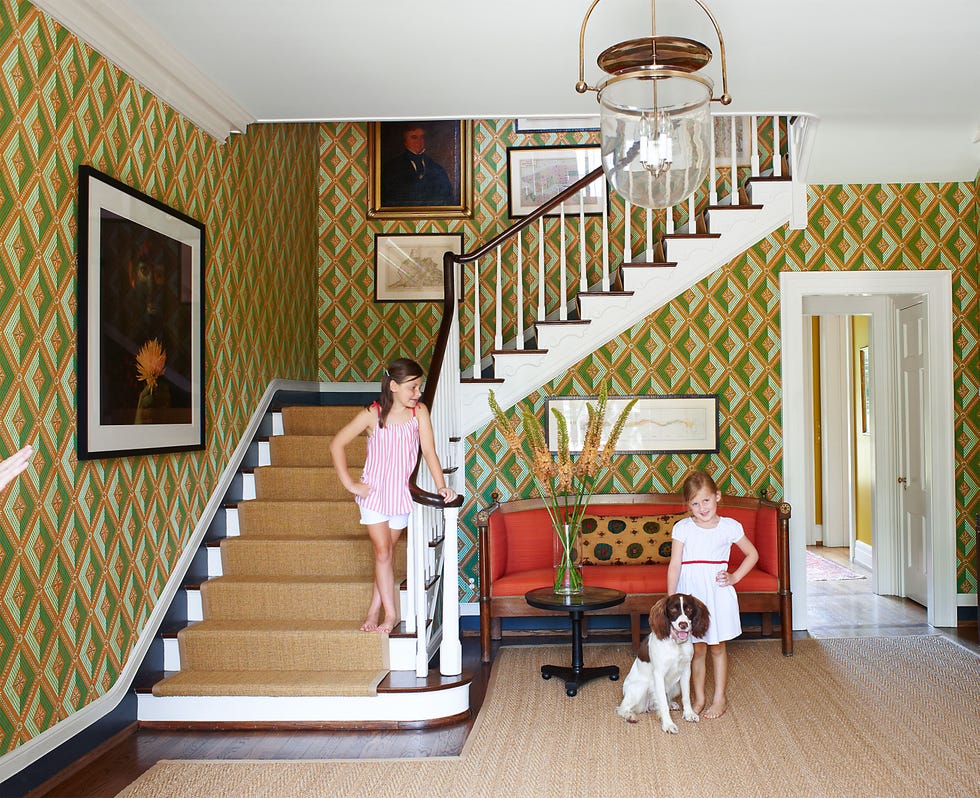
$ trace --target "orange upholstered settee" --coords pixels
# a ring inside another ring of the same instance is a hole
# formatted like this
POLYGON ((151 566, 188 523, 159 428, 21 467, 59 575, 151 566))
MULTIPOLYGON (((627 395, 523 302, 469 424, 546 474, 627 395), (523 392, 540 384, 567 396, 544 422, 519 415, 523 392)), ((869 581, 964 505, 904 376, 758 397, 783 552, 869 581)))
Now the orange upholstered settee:
MULTIPOLYGON (((674 521, 688 512, 682 497, 676 494, 605 494, 591 497, 584 525, 583 577, 586 585, 620 589, 627 594, 625 603, 596 614, 629 615, 634 649, 639 647, 641 618, 646 618, 653 603, 665 594, 669 556, 669 533, 674 521)), ((501 618, 552 614, 529 606, 523 597, 527 591, 553 583, 553 533, 547 509, 540 498, 499 502, 495 493, 493 505, 477 514, 479 541, 481 642, 483 662, 489 662, 491 641, 501 639, 501 618)), ((723 496, 718 513, 738 520, 760 554, 758 564, 736 585, 741 613, 762 613, 761 629, 763 636, 773 636, 773 615, 778 612, 783 654, 789 656, 793 648, 788 545, 790 507, 764 498, 723 496)), ((736 569, 743 558, 741 550, 733 545, 728 569, 736 569)))

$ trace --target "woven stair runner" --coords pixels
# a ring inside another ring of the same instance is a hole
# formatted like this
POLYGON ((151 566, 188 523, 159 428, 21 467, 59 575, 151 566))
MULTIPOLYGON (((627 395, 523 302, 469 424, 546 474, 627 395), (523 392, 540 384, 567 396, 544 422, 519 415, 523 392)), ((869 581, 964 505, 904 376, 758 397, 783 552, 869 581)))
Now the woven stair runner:
MULTIPOLYGON (((389 669, 387 635, 358 631, 373 590, 373 551, 360 523, 356 506, 337 478, 328 453, 331 436, 357 412, 353 407, 288 407, 283 410, 284 435, 270 439, 271 465, 255 469, 256 499, 238 504, 240 535, 221 541, 222 575, 202 583, 203 620, 178 632, 182 670, 153 686, 156 696, 196 695, 207 696, 372 696, 389 669)), ((355 474, 363 466, 365 451, 363 439, 348 447, 348 462, 355 474)), ((403 538, 396 553, 396 585, 405 572, 406 547, 403 538)))

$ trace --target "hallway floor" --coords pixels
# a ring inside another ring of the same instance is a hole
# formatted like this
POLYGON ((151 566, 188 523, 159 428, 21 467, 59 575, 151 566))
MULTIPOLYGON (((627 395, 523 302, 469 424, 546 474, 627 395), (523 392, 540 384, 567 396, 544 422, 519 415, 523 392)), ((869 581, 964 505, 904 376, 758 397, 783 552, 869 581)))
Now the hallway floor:
POLYGON ((926 620, 926 608, 912 600, 893 596, 880 596, 872 592, 871 570, 849 561, 848 547, 809 546, 809 551, 845 566, 868 578, 831 581, 807 581, 808 630, 798 635, 816 638, 830 638, 872 636, 893 636, 915 634, 942 634, 978 652, 976 626, 947 630, 929 625, 926 620))

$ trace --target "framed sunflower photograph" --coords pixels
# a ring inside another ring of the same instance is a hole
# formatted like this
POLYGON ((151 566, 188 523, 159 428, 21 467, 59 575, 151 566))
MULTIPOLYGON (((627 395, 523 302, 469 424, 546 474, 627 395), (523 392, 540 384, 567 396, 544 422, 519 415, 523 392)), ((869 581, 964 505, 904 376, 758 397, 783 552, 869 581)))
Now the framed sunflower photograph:
POLYGON ((89 166, 80 165, 78 175, 78 307, 77 452, 80 460, 198 449, 204 448, 204 224, 89 166))

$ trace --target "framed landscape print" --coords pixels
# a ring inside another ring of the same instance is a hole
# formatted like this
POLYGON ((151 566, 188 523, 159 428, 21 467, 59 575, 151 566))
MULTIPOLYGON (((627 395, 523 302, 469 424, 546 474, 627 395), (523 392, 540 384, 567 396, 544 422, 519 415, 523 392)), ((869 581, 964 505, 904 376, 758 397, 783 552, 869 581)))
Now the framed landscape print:
POLYGON ((203 305, 205 225, 84 164, 78 173, 78 415, 77 448, 79 460, 204 448, 204 372, 203 305))
MULTIPOLYGON (((599 146, 560 146, 556 147, 508 147, 508 197, 509 213, 511 217, 521 217, 529 215, 542 205, 601 165, 599 146)), ((565 214, 579 213, 580 208, 580 197, 587 215, 602 213, 606 202, 605 179, 593 181, 579 196, 565 202, 565 214)), ((558 207, 548 212, 549 217, 559 215, 562 209, 558 207)))
MULTIPOLYGON (((640 397, 627 420, 617 443, 617 452, 648 453, 713 453, 718 451, 719 430, 718 399, 716 395, 684 395, 680 396, 646 396, 640 397)), ((548 446, 553 451, 557 451, 557 425, 552 414, 553 407, 563 414, 568 426, 570 451, 581 451, 588 422, 588 404, 597 402, 596 398, 562 397, 550 397, 546 400, 545 409, 548 428, 548 446)), ((601 439, 604 444, 613 426, 632 397, 611 397, 607 399, 606 423, 601 439)))
POLYGON ((467 120, 427 120, 398 122, 373 122, 368 127, 369 172, 367 217, 372 219, 468 218, 472 215, 472 159, 471 122, 467 120))
MULTIPOLYGON (((411 301, 443 301, 445 296, 443 256, 448 250, 458 254, 462 252, 463 239, 461 234, 375 234, 375 302, 411 301)), ((456 263, 455 290, 457 301, 461 300, 460 265, 456 263)))

